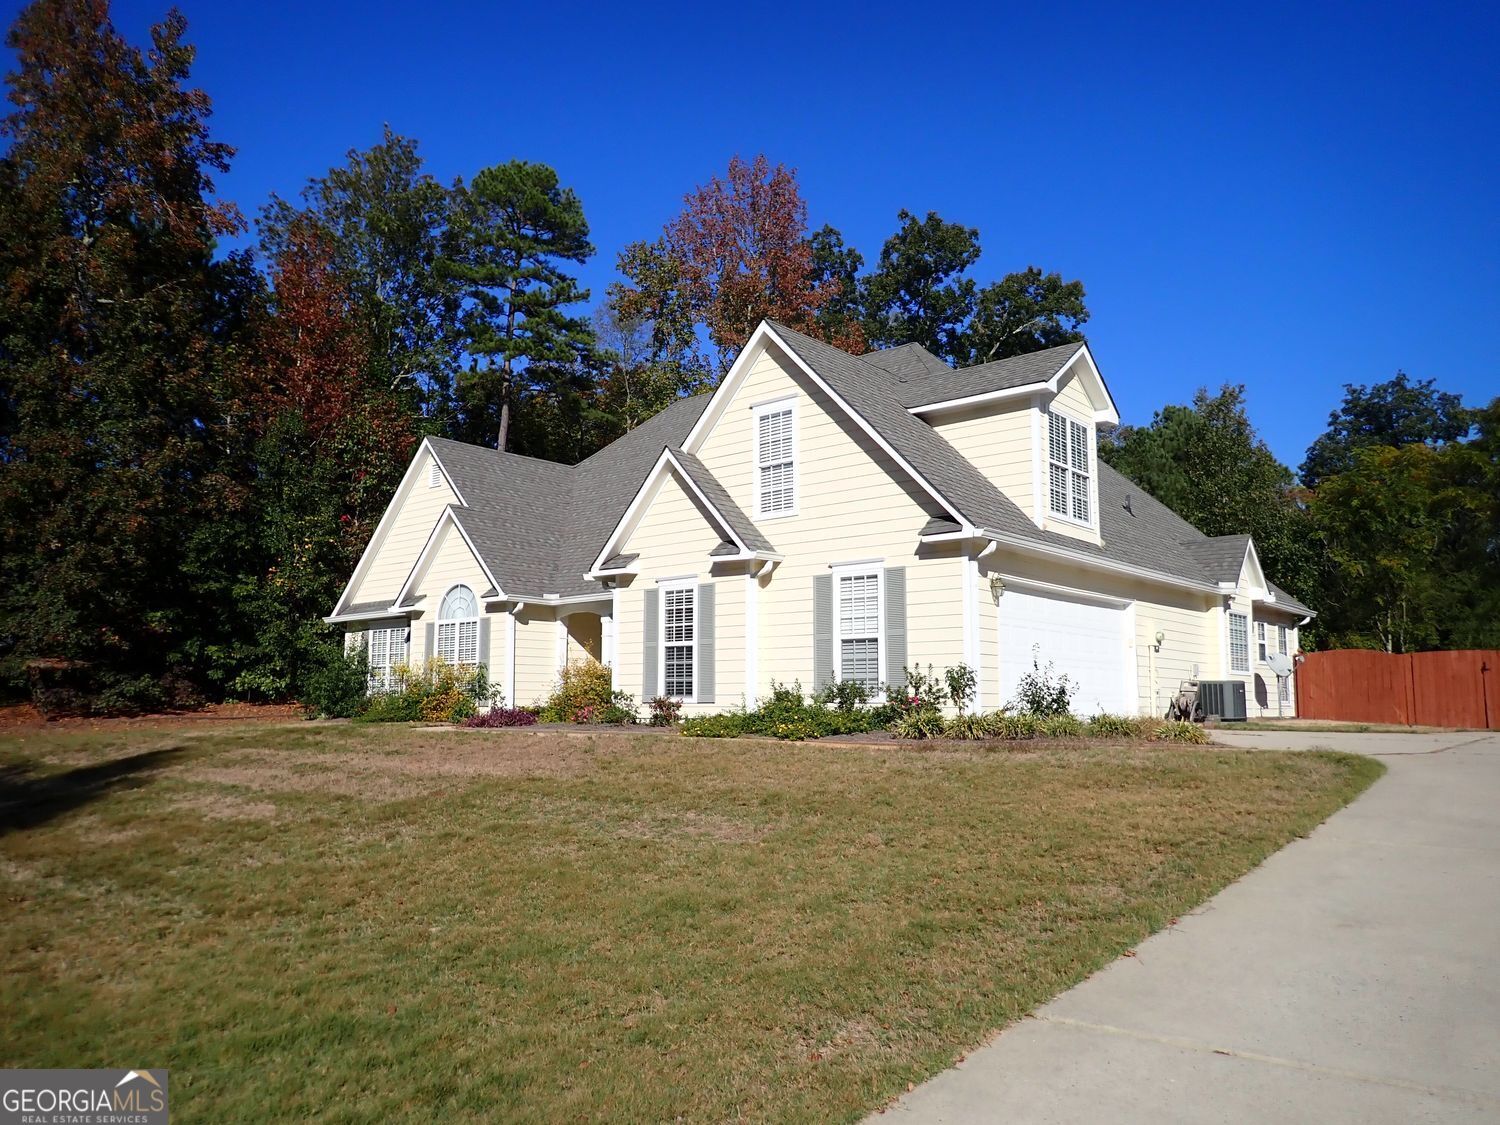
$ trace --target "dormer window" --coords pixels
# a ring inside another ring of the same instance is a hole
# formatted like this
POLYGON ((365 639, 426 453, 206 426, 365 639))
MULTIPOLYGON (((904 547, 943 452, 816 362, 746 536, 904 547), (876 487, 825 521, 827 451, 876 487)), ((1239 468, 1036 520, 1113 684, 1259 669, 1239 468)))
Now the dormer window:
POLYGON ((795 402, 790 399, 754 407, 755 448, 756 513, 758 517, 767 517, 795 515, 797 510, 797 482, 795 438, 795 402))
POLYGON ((1091 454, 1092 428, 1063 414, 1053 411, 1048 413, 1049 429, 1048 445, 1049 477, 1048 487, 1049 511, 1053 515, 1092 526, 1091 491, 1091 454))

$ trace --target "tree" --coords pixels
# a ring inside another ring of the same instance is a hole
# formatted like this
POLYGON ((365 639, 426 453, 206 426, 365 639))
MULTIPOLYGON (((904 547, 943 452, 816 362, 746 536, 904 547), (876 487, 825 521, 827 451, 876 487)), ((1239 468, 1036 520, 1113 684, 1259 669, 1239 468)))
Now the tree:
POLYGON ((824 339, 849 338, 856 334, 863 335, 863 317, 864 297, 860 275, 864 265, 864 257, 857 249, 847 246, 841 233, 831 225, 825 225, 808 238, 812 285, 828 294, 815 316, 824 339))
POLYGON ((445 250, 451 206, 450 192, 425 172, 416 141, 396 134, 387 125, 380 143, 365 151, 349 150, 345 164, 307 182, 298 207, 274 195, 261 214, 258 225, 262 250, 273 261, 281 254, 300 226, 315 225, 331 247, 333 267, 342 275, 352 297, 357 320, 365 333, 371 381, 401 393, 407 409, 445 418, 451 409, 452 382, 459 363, 456 285, 436 267, 445 250))
MULTIPOLYGON (((683 348, 686 325, 702 325, 715 352, 715 367, 725 372, 759 322, 770 317, 812 335, 826 336, 817 314, 838 288, 817 280, 806 230, 807 212, 792 169, 770 163, 762 153, 749 162, 733 156, 725 178, 715 177, 686 196, 684 210, 666 226, 660 241, 628 245, 618 263, 627 280, 616 303, 627 317, 653 322, 663 347, 683 348)), ((856 352, 863 350, 863 338, 851 324, 845 334, 828 341, 856 352)))
POLYGON ((589 296, 561 266, 563 262, 583 263, 594 252, 581 203, 571 189, 561 187, 556 171, 546 165, 513 161, 482 170, 467 189, 457 188, 452 256, 444 259, 442 272, 460 285, 465 304, 461 319, 465 350, 473 358, 468 371, 460 376, 458 391, 462 433, 471 441, 494 441, 497 449, 508 450, 511 416, 518 402, 529 394, 544 393, 559 369, 569 368, 586 352, 591 342, 588 321, 566 314, 565 307, 587 300, 589 296))
POLYGON ((214 201, 212 174, 227 171, 233 150, 208 135, 209 98, 187 84, 195 49, 183 41, 185 22, 175 11, 152 29, 149 53, 129 45, 112 24, 104 0, 36 0, 20 14, 6 39, 18 63, 7 79, 13 111, 0 125, 8 146, 0 162, 0 386, 6 429, 0 440, 0 630, 8 679, 27 673, 45 703, 105 710, 152 706, 184 699, 203 683, 199 659, 219 608, 204 593, 204 522, 236 511, 243 494, 219 460, 234 425, 220 405, 226 350, 239 328, 251 275, 244 257, 214 261, 214 240, 244 229, 233 205, 214 201))
POLYGON ((933 211, 921 220, 904 208, 898 214, 899 229, 884 242, 874 272, 864 281, 864 332, 873 345, 887 347, 915 342, 946 359, 965 351, 961 342, 965 327, 974 313, 977 285, 965 272, 978 261, 981 252, 978 229, 946 221, 933 211))
POLYGON ((1461 440, 1470 432, 1472 416, 1463 406, 1459 395, 1437 391, 1433 378, 1414 382, 1400 370, 1393 379, 1370 387, 1345 384, 1343 404, 1329 416, 1328 430, 1310 446, 1300 471, 1303 483, 1312 488, 1326 478, 1352 468, 1356 450, 1373 446, 1399 447, 1419 443, 1434 445, 1461 440))
POLYGON ((965 366, 1006 358, 1085 339, 1079 327, 1090 318, 1081 281, 1064 281, 1059 273, 1043 273, 1038 267, 1028 267, 982 289, 978 294, 974 317, 959 341, 958 365, 965 366))
POLYGON ((1243 386, 1224 385, 1216 396, 1200 388, 1191 406, 1170 405, 1157 412, 1149 427, 1122 427, 1098 448, 1101 458, 1208 535, 1250 533, 1268 577, 1299 597, 1310 598, 1318 585, 1318 561, 1307 514, 1294 491, 1292 471, 1279 462, 1257 434, 1246 413, 1243 386))
MULTIPOLYGON (((898 214, 899 229, 885 243, 874 271, 859 284, 858 295, 866 336, 880 347, 916 342, 956 366, 973 365, 1084 339, 1079 327, 1089 319, 1083 284, 1031 266, 981 288, 966 272, 978 262, 981 251, 978 230, 945 220, 932 211, 921 221, 905 209, 898 214)), ((838 257, 839 244, 822 249, 832 269, 847 269, 847 261, 838 257)))

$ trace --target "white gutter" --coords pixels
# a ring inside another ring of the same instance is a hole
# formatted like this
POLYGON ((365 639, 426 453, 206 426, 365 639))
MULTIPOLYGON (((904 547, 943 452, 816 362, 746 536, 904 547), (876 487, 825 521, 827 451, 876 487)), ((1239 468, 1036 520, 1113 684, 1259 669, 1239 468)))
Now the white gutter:
POLYGON ((1217 583, 1197 582, 1149 569, 1105 559, 1048 545, 1044 545, 991 529, 981 528, 977 534, 998 543, 1021 551, 1046 557, 1062 559, 1088 568, 1153 580, 1161 584, 1216 595, 1222 593, 1217 583))

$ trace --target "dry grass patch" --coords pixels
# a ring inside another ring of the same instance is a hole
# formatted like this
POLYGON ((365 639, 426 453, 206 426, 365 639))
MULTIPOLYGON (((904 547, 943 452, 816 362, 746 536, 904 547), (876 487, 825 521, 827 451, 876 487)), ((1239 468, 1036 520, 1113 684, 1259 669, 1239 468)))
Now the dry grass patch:
POLYGON ((0 937, 0 1066, 105 1066, 124 1058, 173 1067, 174 1103, 185 1119, 260 1120, 272 1104, 279 1115, 426 1120, 451 1116, 508 1120, 852 1120, 952 1061, 980 1040, 1135 944, 1322 819, 1379 775, 1373 760, 1333 754, 1238 753, 1204 748, 1083 746, 937 750, 503 731, 464 734, 310 724, 273 730, 50 732, 0 744, 0 888, 8 918, 0 937))

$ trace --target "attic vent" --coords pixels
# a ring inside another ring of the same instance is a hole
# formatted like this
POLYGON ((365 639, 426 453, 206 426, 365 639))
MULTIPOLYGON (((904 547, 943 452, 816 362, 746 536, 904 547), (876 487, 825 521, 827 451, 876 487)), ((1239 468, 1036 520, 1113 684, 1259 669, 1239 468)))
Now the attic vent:
POLYGON ((430 463, 428 477, 428 488, 439 488, 443 482, 443 474, 440 466, 435 457, 430 463))

